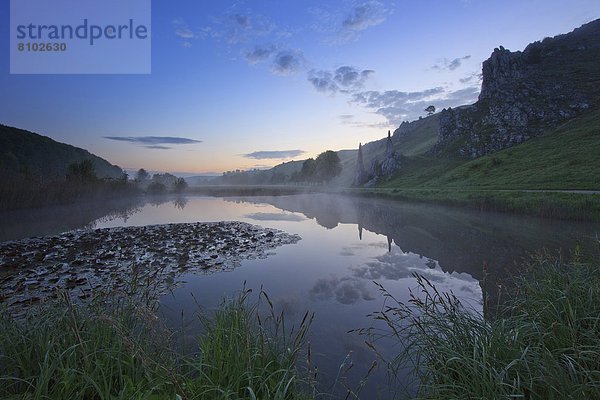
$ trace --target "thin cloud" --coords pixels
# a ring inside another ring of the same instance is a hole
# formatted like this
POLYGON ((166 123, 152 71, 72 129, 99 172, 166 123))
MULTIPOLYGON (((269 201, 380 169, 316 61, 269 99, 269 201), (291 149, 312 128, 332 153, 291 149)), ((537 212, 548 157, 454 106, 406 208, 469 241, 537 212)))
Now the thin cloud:
POLYGON ((247 42, 255 38, 270 34, 275 28, 275 24, 268 18, 260 14, 256 14, 249 11, 242 12, 235 12, 228 15, 223 19, 221 21, 224 26, 225 36, 228 42, 232 44, 247 42))
POLYGON ((262 160, 265 159, 280 159, 295 158, 307 152, 300 150, 283 150, 281 151, 258 151, 242 155, 243 157, 262 160))
POLYGON ((387 7, 383 2, 375 0, 357 2, 350 10, 316 8, 312 8, 307 11, 317 20, 311 27, 318 32, 329 34, 329 36, 326 40, 327 43, 335 45, 356 41, 366 29, 382 24, 392 12, 391 8, 387 7), (341 20, 339 18, 340 14, 343 16, 341 20))
POLYGON ((258 38, 268 36, 276 30, 276 25, 267 17, 261 14, 255 13, 248 9, 241 9, 240 4, 236 4, 223 14, 217 18, 213 18, 211 24, 200 29, 201 34, 199 36, 202 38, 210 38, 224 42, 230 45, 236 45, 244 43, 249 43, 258 38))
POLYGON ((197 39, 198 35, 193 32, 188 25, 184 19, 179 17, 172 21, 172 23, 175 27, 175 35, 179 38, 184 40, 182 45, 187 48, 192 47, 191 40, 197 39))
POLYGON ((479 93, 479 88, 474 86, 453 91, 449 91, 441 87, 437 87, 418 92, 405 92, 393 90, 381 92, 377 91, 370 91, 357 93, 353 95, 351 102, 362 106, 384 117, 391 125, 398 126, 402 122, 408 120, 412 120, 424 115, 424 110, 427 106, 432 105, 439 109, 441 108, 454 107, 472 103, 476 101, 479 93))
POLYGON ((152 145, 150 146, 143 146, 146 148, 151 149, 168 150, 173 148, 171 147, 156 145, 152 145))
POLYGON ((303 69, 306 63, 302 52, 295 50, 281 50, 275 55, 271 70, 274 74, 281 75, 290 75, 295 73, 303 69))
POLYGON ((463 84, 468 84, 472 82, 479 81, 482 79, 482 74, 479 72, 475 72, 463 78, 459 79, 459 82, 463 84))
POLYGON ((374 72, 373 70, 361 70, 351 66, 342 66, 333 71, 315 70, 311 70, 308 75, 308 80, 318 92, 328 92, 333 94, 338 92, 347 93, 351 93, 363 89, 365 83, 374 72))
POLYGON ((378 1, 368 1, 356 6, 346 18, 342 21, 342 28, 349 32, 355 33, 360 32, 372 26, 378 25, 385 21, 386 15, 386 9, 382 3, 378 1))
POLYGON ((463 61, 471 58, 471 55, 468 55, 461 57, 450 60, 445 58, 441 60, 441 62, 432 66, 431 68, 435 70, 448 70, 452 71, 455 70, 461 66, 463 61))
MULTIPOLYGON (((158 146, 166 144, 173 144, 175 145, 203 143, 199 140, 180 137, 154 136, 144 136, 140 137, 126 136, 106 136, 103 138, 116 141, 140 144, 147 146, 158 146)), ((154 148, 159 148, 157 147, 151 147, 154 148)))
POLYGON ((273 45, 267 46, 257 45, 251 50, 245 50, 244 55, 245 59, 251 64, 256 64, 267 61, 275 52, 277 48, 273 45))
POLYGON ((176 29, 175 34, 181 38, 186 39, 190 39, 195 37, 194 33, 188 28, 178 28, 180 29, 176 29))

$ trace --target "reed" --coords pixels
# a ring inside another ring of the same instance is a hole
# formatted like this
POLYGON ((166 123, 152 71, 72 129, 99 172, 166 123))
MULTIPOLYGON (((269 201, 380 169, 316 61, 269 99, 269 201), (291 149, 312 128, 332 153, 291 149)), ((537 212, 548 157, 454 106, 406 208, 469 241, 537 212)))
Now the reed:
POLYGON ((599 256, 585 261, 577 251, 571 262, 545 255, 537 256, 525 265, 526 272, 511 283, 511 295, 502 304, 501 312, 489 318, 465 305, 451 293, 441 292, 424 277, 416 275, 417 289, 412 291, 407 302, 399 300, 379 285, 386 302, 385 308, 371 316, 383 323, 383 327, 363 329, 361 333, 369 336, 369 345, 376 350, 378 341, 384 339, 396 341, 402 350, 392 359, 385 359, 398 398, 410 396, 420 399, 595 399, 600 398, 600 276, 599 256), (417 384, 416 392, 411 392, 406 380, 407 372, 417 384))

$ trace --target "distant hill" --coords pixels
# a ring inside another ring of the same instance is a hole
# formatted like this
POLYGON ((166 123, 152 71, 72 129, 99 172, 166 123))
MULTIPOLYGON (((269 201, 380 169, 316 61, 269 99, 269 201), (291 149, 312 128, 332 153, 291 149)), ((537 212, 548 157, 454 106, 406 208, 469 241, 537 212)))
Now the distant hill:
MULTIPOLYGON (((430 150, 437 140, 439 121, 439 113, 410 122, 404 122, 393 134, 394 147, 396 152, 405 156, 415 156, 423 154, 430 150)), ((343 167, 341 175, 333 179, 330 185, 343 187, 352 185, 356 169, 357 149, 338 150, 337 152, 343 167)), ((275 178, 283 176, 287 180, 294 173, 300 171, 305 160, 298 160, 280 164, 268 170, 254 171, 248 171, 249 174, 262 176, 261 183, 269 183, 275 178)), ((362 147, 365 166, 369 165, 376 159, 381 159, 386 150, 386 134, 382 131, 382 139, 366 143, 362 147)), ((274 180, 278 183, 282 183, 281 178, 274 180)))
POLYGON ((69 165, 86 160, 90 160, 94 163, 96 175, 101 178, 120 178, 123 173, 122 169, 91 153, 86 150, 56 141, 48 137, 24 130, 0 124, 0 169, 3 173, 27 175, 47 180, 54 179, 64 179, 69 165))

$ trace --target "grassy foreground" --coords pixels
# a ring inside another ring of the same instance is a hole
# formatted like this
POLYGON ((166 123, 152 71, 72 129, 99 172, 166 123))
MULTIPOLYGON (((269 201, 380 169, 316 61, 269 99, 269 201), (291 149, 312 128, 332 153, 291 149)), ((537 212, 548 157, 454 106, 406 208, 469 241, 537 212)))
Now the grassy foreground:
POLYGON ((451 293, 440 293, 431 282, 417 275, 419 286, 407 303, 399 302, 381 286, 387 306, 373 317, 385 324, 384 330, 369 329, 363 332, 371 335, 372 339, 390 338, 398 342, 405 350, 392 360, 386 360, 392 377, 396 378, 411 370, 418 384, 417 399, 538 399, 542 400, 585 399, 600 399, 600 258, 585 263, 578 254, 569 263, 542 255, 529 263, 525 274, 514 281, 510 297, 505 303, 500 315, 487 319, 477 312, 465 306, 451 293))
MULTIPOLYGON (((299 388, 304 383, 296 367, 296 362, 305 343, 306 334, 312 318, 308 313, 298 330, 287 332, 283 315, 276 315, 271 306, 266 316, 257 319, 257 304, 250 303, 247 298, 249 291, 244 291, 237 299, 227 302, 209 318, 203 318, 204 332, 196 338, 193 350, 183 355, 174 332, 163 327, 155 316, 154 309, 138 301, 99 297, 87 305, 75 304, 66 296, 57 302, 32 312, 23 320, 15 320, 3 311, 0 315, 0 399, 171 399, 300 399, 309 398, 299 388)), ((269 300, 265 293, 261 293, 261 297, 269 300)))

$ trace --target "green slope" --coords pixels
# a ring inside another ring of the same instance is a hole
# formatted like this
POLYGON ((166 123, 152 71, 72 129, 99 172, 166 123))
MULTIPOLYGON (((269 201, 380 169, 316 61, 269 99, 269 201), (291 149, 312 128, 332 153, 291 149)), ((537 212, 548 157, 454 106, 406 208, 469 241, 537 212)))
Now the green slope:
POLYGON ((0 125, 0 171, 9 174, 23 174, 46 179, 60 179, 64 178, 69 165, 78 162, 89 159, 93 161, 98 177, 120 178, 123 171, 118 167, 111 164, 107 161, 83 149, 55 141, 50 138, 17 128, 0 125))
POLYGON ((600 110, 595 110, 568 122, 551 133, 530 140, 522 144, 467 162, 463 160, 426 157, 409 158, 404 168, 391 180, 380 186, 384 187, 422 188, 493 189, 567 189, 600 190, 600 110))

